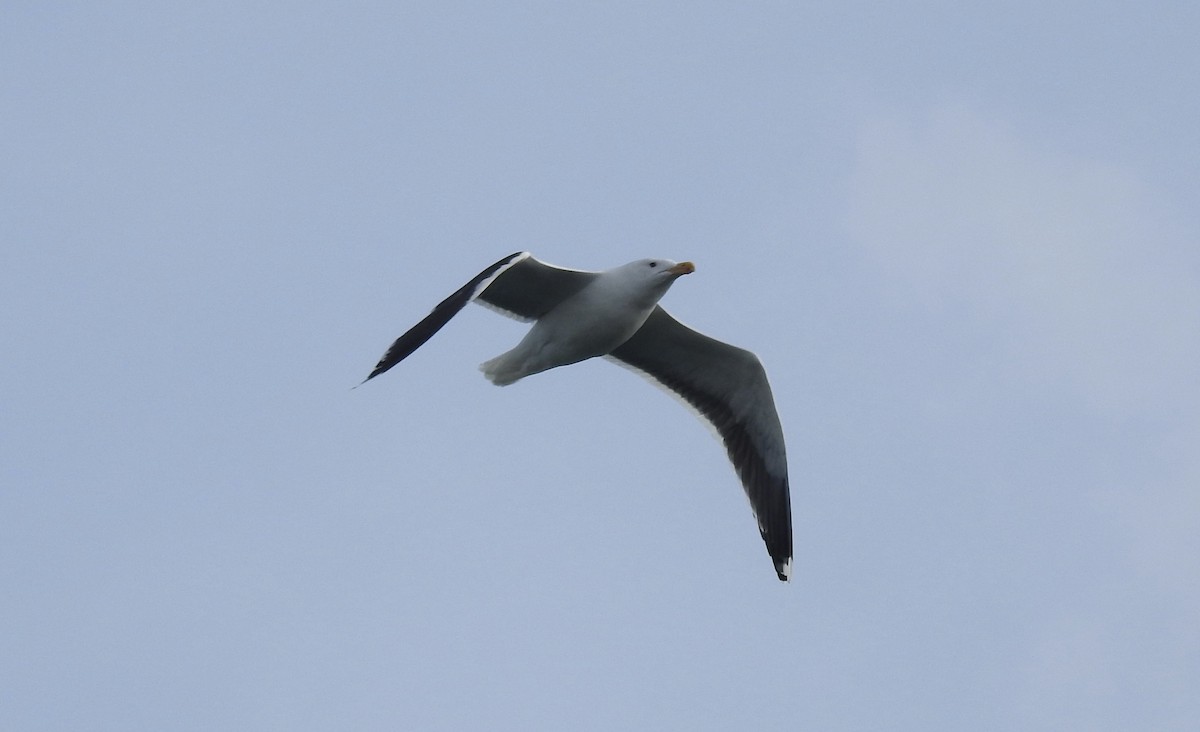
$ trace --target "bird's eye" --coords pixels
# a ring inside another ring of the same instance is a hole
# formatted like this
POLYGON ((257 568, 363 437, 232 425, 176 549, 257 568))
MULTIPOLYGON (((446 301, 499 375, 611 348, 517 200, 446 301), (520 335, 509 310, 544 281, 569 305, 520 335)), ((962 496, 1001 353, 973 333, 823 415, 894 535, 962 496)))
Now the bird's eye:
POLYGON ((657 267, 658 262, 652 262, 654 261, 648 263, 649 268, 650 267, 653 268, 657 267))

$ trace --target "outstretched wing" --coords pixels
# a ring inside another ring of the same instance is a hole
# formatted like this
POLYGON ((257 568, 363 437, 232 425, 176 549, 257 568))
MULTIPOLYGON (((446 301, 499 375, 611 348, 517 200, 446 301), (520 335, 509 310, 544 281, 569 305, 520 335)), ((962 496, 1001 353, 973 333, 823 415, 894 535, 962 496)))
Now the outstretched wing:
POLYGON ((364 382, 388 370, 406 358, 427 341, 472 300, 478 298, 480 302, 508 315, 523 320, 536 320, 565 299, 580 290, 595 277, 595 273, 558 268, 535 259, 527 252, 518 252, 494 263, 436 306, 427 316, 401 336, 391 345, 364 382))
POLYGON ((721 437, 746 493, 780 580, 786 581, 790 575, 792 552, 791 508, 784 438, 767 377, 759 359, 752 353, 699 333, 683 325, 657 305, 641 329, 609 355, 686 401, 721 437))

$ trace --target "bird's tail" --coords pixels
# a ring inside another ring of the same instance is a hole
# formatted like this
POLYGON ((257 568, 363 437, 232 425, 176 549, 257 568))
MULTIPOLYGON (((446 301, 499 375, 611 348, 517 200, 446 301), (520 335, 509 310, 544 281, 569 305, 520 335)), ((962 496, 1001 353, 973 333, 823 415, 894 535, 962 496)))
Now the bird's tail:
POLYGON ((524 359, 516 355, 513 349, 481 364, 479 368, 487 379, 497 386, 504 386, 514 383, 526 375, 524 368, 524 359))

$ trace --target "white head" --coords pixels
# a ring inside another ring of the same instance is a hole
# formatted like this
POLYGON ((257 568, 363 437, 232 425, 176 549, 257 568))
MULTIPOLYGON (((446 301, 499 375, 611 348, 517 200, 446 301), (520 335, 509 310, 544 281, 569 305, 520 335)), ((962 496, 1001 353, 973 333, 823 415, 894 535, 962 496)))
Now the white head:
POLYGON ((615 273, 620 273, 620 278, 639 289, 645 288, 656 293, 660 297, 678 277, 694 272, 696 267, 690 262, 675 262, 670 259, 643 259, 628 263, 611 271, 615 273))
POLYGON ((666 292, 674 281, 683 275, 693 273, 696 267, 690 262, 677 263, 667 259, 643 259, 626 264, 608 271, 612 286, 623 291, 630 300, 648 308, 652 307, 666 292))

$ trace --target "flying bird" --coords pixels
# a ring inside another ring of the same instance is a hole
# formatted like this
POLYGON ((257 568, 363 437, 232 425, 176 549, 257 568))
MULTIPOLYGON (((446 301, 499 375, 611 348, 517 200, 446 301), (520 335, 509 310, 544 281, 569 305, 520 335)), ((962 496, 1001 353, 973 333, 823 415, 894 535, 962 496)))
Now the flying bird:
POLYGON ((385 372, 413 353, 472 300, 515 318, 535 323, 516 347, 480 365, 483 375, 496 385, 506 386, 532 374, 602 356, 630 368, 680 398, 718 434, 740 479, 780 581, 790 578, 792 553, 791 510, 784 438, 768 381, 760 360, 751 352, 698 333, 673 318, 657 303, 678 278, 696 271, 692 263, 648 258, 599 272, 561 268, 538 260, 526 252, 517 252, 491 265, 435 307, 430 314, 401 336, 390 347, 364 382, 385 372))

